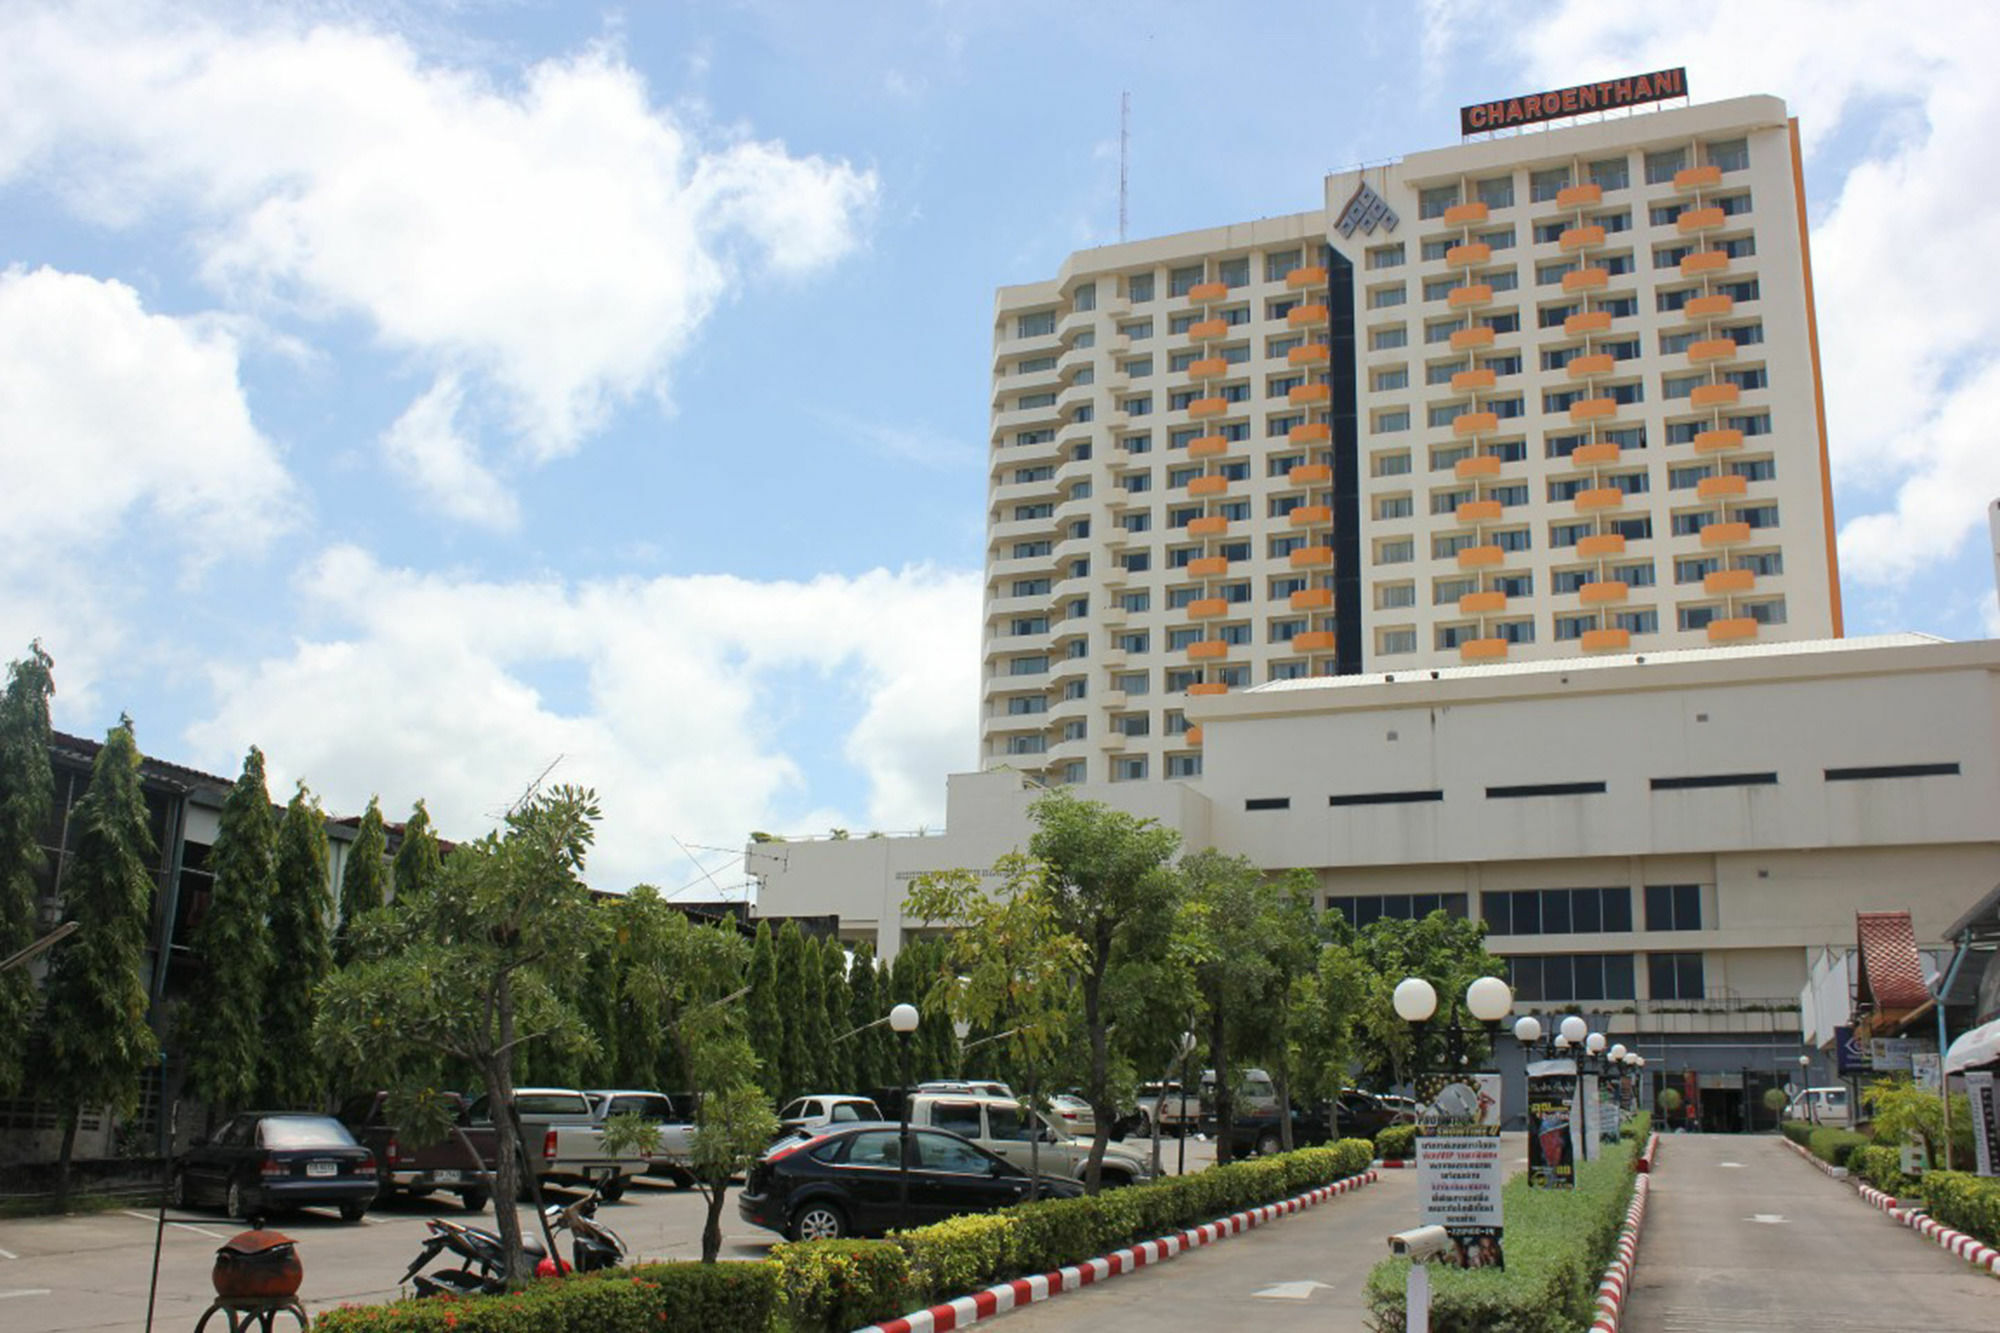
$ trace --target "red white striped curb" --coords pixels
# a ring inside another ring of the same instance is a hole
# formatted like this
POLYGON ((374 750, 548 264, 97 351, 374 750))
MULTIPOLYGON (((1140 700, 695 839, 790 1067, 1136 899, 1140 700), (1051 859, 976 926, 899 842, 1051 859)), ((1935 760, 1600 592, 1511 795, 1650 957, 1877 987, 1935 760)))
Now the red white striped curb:
MULTIPOLYGON (((1920 1208, 1899 1207, 1896 1198, 1858 1180, 1849 1180, 1863 1199, 1901 1224, 1919 1232, 1950 1253, 1996 1276, 2000 1276, 2000 1251, 1971 1236, 1936 1221, 1920 1208)), ((1788 1139, 1786 1143, 1830 1175, 1835 1173, 1810 1152, 1788 1139)), ((1847 1178, 1844 1172, 1837 1178, 1847 1178)))
POLYGON ((1661 1140, 1658 1132, 1652 1132, 1635 1163, 1635 1170, 1642 1173, 1649 1173, 1656 1160, 1661 1140))
POLYGON ((1591 1333, 1616 1333, 1629 1287, 1652 1178, 1651 1174, 1636 1174, 1634 1184, 1633 1197, 1620 1233, 1615 1256, 1600 1282, 1595 1303, 1595 1316, 1590 1327, 1591 1333))
POLYGON ((1836 1180, 1846 1180, 1850 1177, 1846 1169, 1832 1166, 1795 1141, 1787 1137, 1783 1140, 1794 1152, 1823 1173, 1836 1180))
POLYGON ((1259 1207, 1053 1272, 1002 1283, 977 1293, 860 1329, 856 1333, 942 1333, 1124 1273, 1164 1261, 1193 1248, 1204 1246, 1377 1181, 1378 1175, 1373 1169, 1275 1204, 1259 1207))

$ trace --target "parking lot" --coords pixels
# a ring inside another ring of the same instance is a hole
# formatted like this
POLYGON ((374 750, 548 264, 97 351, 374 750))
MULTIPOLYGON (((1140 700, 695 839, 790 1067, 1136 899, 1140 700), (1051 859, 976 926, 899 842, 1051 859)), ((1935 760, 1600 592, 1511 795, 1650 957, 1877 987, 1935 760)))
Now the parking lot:
MULTIPOLYGON (((49 1333, 144 1329, 157 1214, 142 1207, 66 1217, 0 1220, 0 1328, 45 1330, 49 1333)), ((428 1200, 400 1200, 374 1209, 359 1224, 343 1224, 332 1210, 308 1210, 277 1219, 271 1225, 298 1240, 305 1271, 302 1297, 309 1312, 340 1304, 380 1302, 399 1295, 397 1283, 425 1237, 424 1220, 435 1215, 491 1223, 492 1209, 468 1216, 447 1195, 428 1200)), ((209 1273, 216 1248, 244 1225, 211 1210, 168 1211, 161 1236, 158 1295, 153 1327, 160 1330, 190 1330, 212 1298, 209 1273)), ((601 1205, 598 1219, 620 1233, 636 1259, 698 1259, 706 1204, 701 1194, 642 1179, 618 1203, 601 1205)), ((733 1189, 723 1208, 723 1260, 761 1259, 779 1237, 739 1221, 733 1189)), ((1191 1139, 1186 1145, 1189 1172, 1213 1161, 1213 1144, 1191 1139)), ((1160 1145, 1163 1170, 1175 1171, 1181 1144, 1169 1138, 1160 1145)), ((575 1195, 551 1191, 550 1200, 569 1202, 575 1195)), ((1145 1151, 1150 1142, 1137 1139, 1128 1142, 1145 1151)))

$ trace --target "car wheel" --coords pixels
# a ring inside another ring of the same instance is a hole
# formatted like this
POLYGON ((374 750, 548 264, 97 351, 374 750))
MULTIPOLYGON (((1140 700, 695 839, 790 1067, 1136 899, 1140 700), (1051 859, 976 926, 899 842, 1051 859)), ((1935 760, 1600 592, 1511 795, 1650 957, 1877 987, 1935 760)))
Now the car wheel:
POLYGON ((490 1197, 488 1191, 480 1189, 463 1191, 459 1195, 461 1204, 465 1211, 475 1213, 482 1211, 486 1206, 490 1197))
POLYGON ((1154 1129, 1150 1115, 1142 1111, 1138 1116, 1135 1134, 1139 1137, 1154 1138, 1154 1129))
POLYGON ((1271 1130, 1266 1130, 1259 1137, 1256 1144, 1256 1150, 1259 1155, 1268 1156, 1278 1154, 1282 1149, 1282 1137, 1278 1132, 1271 1130))
POLYGON ((823 1201, 814 1201, 803 1206, 792 1215, 789 1231, 790 1237, 795 1241, 840 1239, 848 1234, 846 1218, 837 1206, 823 1201))
POLYGON ((626 1193, 627 1183, 622 1176, 606 1182, 600 1186, 598 1192, 601 1199, 608 1202, 616 1202, 626 1193))
POLYGON ((692 1173, 677 1167, 672 1169, 671 1180, 676 1189, 682 1191, 691 1190, 697 1183, 692 1173))
POLYGON ((343 1222, 350 1224, 360 1223, 370 1207, 368 1201, 347 1201, 339 1204, 339 1213, 343 1222))
POLYGON ((230 1218, 248 1219, 249 1213, 242 1188, 239 1182, 231 1181, 228 1187, 225 1204, 225 1213, 230 1218))

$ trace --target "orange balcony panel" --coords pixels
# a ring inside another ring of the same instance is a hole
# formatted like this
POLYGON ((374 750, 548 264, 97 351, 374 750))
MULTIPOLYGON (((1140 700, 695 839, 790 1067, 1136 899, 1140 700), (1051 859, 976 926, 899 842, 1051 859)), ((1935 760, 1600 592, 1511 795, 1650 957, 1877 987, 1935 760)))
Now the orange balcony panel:
POLYGON ((1687 210, 1681 213, 1676 223, 1678 231, 1684 235, 1711 229, 1724 225, 1725 215, 1720 207, 1706 207, 1687 210))
POLYGON ((1492 432, 1498 429, 1499 421, 1497 414, 1490 412, 1464 412, 1452 420, 1452 429, 1454 434, 1460 437, 1492 432))
POLYGON ((1211 475, 1194 478, 1189 482, 1188 489, 1189 496, 1205 496, 1227 494, 1230 484, 1228 478, 1220 475, 1211 475))
POLYGON ((1186 691, 1187 695, 1216 695, 1225 694, 1228 690, 1228 686, 1221 682, 1200 682, 1189 685, 1186 691))
POLYGON ((1726 338, 1700 340, 1690 343, 1686 350, 1689 361, 1695 363, 1732 359, 1737 355, 1738 346, 1732 339, 1726 338))
POLYGON ((1727 428, 1699 432, 1692 442, 1697 453, 1717 452, 1742 448, 1744 440, 1743 432, 1739 429, 1727 428))
POLYGON ((1221 455, 1229 452, 1232 442, 1228 437, 1217 434, 1197 437, 1189 442, 1188 449, 1189 457, 1202 458, 1221 455))
POLYGON ((1223 616, 1228 613, 1229 603, 1223 598, 1208 598, 1191 601, 1186 607, 1188 619, 1199 619, 1223 616))
POLYGON ((1330 440, 1330 424, 1323 422, 1309 422, 1290 428, 1287 438, 1290 443, 1305 443, 1324 442, 1330 440))
POLYGON ((1698 251, 1680 260, 1679 271, 1682 277, 1689 277, 1726 271, 1729 265, 1729 256, 1725 251, 1698 251))
POLYGON ((1331 606, 1333 599, 1332 590, 1327 588, 1307 588, 1292 593, 1288 599, 1290 609, 1295 610, 1323 609, 1331 606))
POLYGON ((1614 319, 1610 311, 1594 310, 1579 313, 1566 318, 1563 327, 1566 335, 1573 336, 1609 330, 1614 319))
POLYGON ((1454 517, 1459 524, 1467 524, 1500 520, 1503 514, 1501 501, 1488 499, 1462 502, 1456 506, 1454 517))
POLYGON ((1486 221, 1489 215, 1488 205, 1482 201, 1473 201, 1452 206, 1445 210, 1442 217, 1443 224, 1447 226, 1455 226, 1486 221))
POLYGON ((1715 165, 1706 165, 1686 168, 1676 172, 1673 181, 1674 188, 1678 190, 1689 190, 1713 187, 1720 184, 1722 175, 1720 167, 1715 165))
POLYGON ((1566 365, 1567 375, 1573 380, 1595 375, 1608 374, 1614 371, 1616 363, 1614 357, 1608 353, 1597 353, 1573 357, 1566 365))
POLYGON ((1466 308, 1486 304, 1492 300, 1494 292, 1491 284, 1471 284, 1450 289, 1447 298, 1448 306, 1452 308, 1466 308))
POLYGON ((1203 737, 1203 729, 1199 727, 1190 727, 1183 733, 1186 743, 1190 746, 1201 746, 1203 737))
POLYGON ((1697 496, 1701 499, 1709 499, 1730 496, 1739 496, 1747 493, 1747 480, 1744 476, 1732 473, 1701 478, 1697 485, 1697 496))
POLYGON ((1218 577, 1228 574, 1230 562, 1225 556, 1205 556, 1190 560, 1187 566, 1190 577, 1218 577))
POLYGON ((1487 263, 1491 257, 1491 246, 1483 241, 1452 246, 1446 251, 1445 260, 1448 267, 1457 268, 1467 267, 1487 263))
POLYGON ((1720 383, 1695 386, 1690 393, 1690 402, 1692 406, 1699 408, 1733 405, 1741 399, 1741 388, 1734 383, 1724 382, 1720 383))
POLYGON ((1290 327, 1308 327, 1327 323, 1329 317, 1326 305, 1313 304, 1294 307, 1287 315, 1287 322, 1290 327))
POLYGON ((1560 234, 1558 240, 1559 248, 1564 251, 1574 251, 1597 247, 1604 244, 1606 236, 1604 227, 1600 225, 1589 225, 1567 228, 1560 234))
POLYGON ((1336 646, 1336 634, 1332 631, 1309 631, 1294 635, 1289 644, 1296 650, 1307 652, 1320 652, 1333 650, 1336 646))
POLYGON ((1290 468, 1287 475, 1288 482, 1293 485, 1306 485, 1329 482, 1332 478, 1332 470, 1329 464, 1297 464, 1290 468))
POLYGON ((1323 266, 1309 266, 1294 269, 1287 275, 1285 280, 1288 288, 1296 290, 1325 285, 1328 280, 1328 270, 1323 266))
POLYGON ((1294 366, 1323 364, 1329 360, 1329 349, 1323 344, 1306 344, 1290 349, 1287 355, 1288 364, 1294 366))
POLYGON ((1305 568, 1327 566, 1333 564, 1333 552, 1330 546, 1315 546, 1302 548, 1292 551, 1288 557, 1290 568, 1305 568))
POLYGON ((1569 407, 1569 418, 1572 423, 1576 423, 1613 416, 1616 412, 1618 405, 1614 399, 1607 397, 1600 397, 1579 400, 1569 407))
POLYGON ((1584 652, 1605 652, 1626 650, 1630 645, 1630 631, 1623 628, 1587 630, 1581 635, 1580 644, 1584 652))
POLYGON ((1230 326, 1224 319, 1210 319, 1196 322, 1189 326, 1188 333, 1191 340, 1198 341, 1226 337, 1230 326))
POLYGON ((1605 487, 1579 490, 1573 498, 1577 512, 1588 512, 1621 508, 1625 499, 1624 492, 1614 487, 1605 487))
POLYGON ((1229 364, 1224 358, 1216 357, 1197 360, 1189 364, 1186 371, 1191 378, 1205 378, 1227 374, 1229 364))
POLYGON ((1585 183, 1566 187, 1558 191, 1555 201, 1557 208, 1565 209, 1596 205, 1602 201, 1603 191, 1598 183, 1585 183))
POLYGON ((1322 505, 1306 505, 1292 509, 1287 516, 1289 525, 1296 528, 1327 524, 1332 521, 1332 506, 1322 505))
POLYGON ((1626 539, 1622 533, 1601 533, 1580 537, 1575 548, 1581 558, 1598 558, 1625 553, 1626 547, 1626 539))
POLYGON ((1219 515, 1208 515, 1191 520, 1186 527, 1190 536, 1214 536, 1227 534, 1230 524, 1230 519, 1219 515))
POLYGON ((1727 316, 1733 310, 1734 298, 1728 294, 1718 293, 1692 298, 1685 303, 1683 310, 1687 315, 1697 317, 1727 316))
POLYGON ((1488 590, 1466 594, 1458 598, 1457 609, 1461 615, 1472 615, 1496 613, 1504 610, 1507 600, 1506 593, 1488 590))
POLYGON ((1213 660, 1227 657, 1230 645, 1225 641, 1217 639, 1210 639, 1196 642, 1188 646, 1186 652, 1188 660, 1213 660))
POLYGON ((1225 413, 1230 405, 1227 399, 1216 397, 1192 400, 1187 409, 1190 417, 1201 418, 1217 416, 1225 413))
POLYGON ((1292 387, 1288 392, 1288 402, 1293 405, 1307 405, 1323 403, 1330 401, 1330 385, 1323 383, 1309 383, 1292 387))
POLYGON ((1463 480, 1479 477, 1491 477, 1499 475, 1501 468, 1501 460, 1495 455, 1476 455, 1458 461, 1455 465, 1454 472, 1456 479, 1463 480))
POLYGON ((1745 592, 1754 588, 1756 576, 1751 569, 1727 569, 1708 574, 1703 579, 1703 591, 1710 595, 1718 595, 1745 592))
POLYGON ((1449 384, 1454 392, 1470 392, 1478 389, 1495 387, 1496 381, 1496 372, 1490 368, 1479 368, 1454 373, 1449 384))
POLYGON ((1229 288, 1224 282, 1204 282, 1192 285, 1188 292, 1189 300, 1195 302, 1209 302, 1226 298, 1229 288))
POLYGON ((1454 331, 1450 336, 1449 345, 1453 351, 1490 346, 1495 342, 1495 331, 1489 326, 1475 326, 1454 331))
POLYGON ((1616 463, 1623 452, 1616 442, 1599 442, 1579 446, 1572 451, 1569 461, 1578 466, 1595 466, 1616 463))
POLYGON ((1608 270, 1594 267, 1577 269, 1564 275, 1562 279, 1562 290, 1567 293, 1604 288, 1608 283, 1610 275, 1608 270))
POLYGON ((1702 547, 1717 547, 1743 543, 1750 539, 1751 530, 1747 522, 1709 523, 1701 529, 1700 538, 1702 547))
POLYGON ((1482 568, 1500 565, 1504 560, 1504 552, 1499 545, 1484 545, 1464 548, 1457 553, 1457 564, 1460 569, 1482 568))
POLYGON ((1460 644, 1461 662, 1485 662, 1505 660, 1507 656, 1508 643, 1506 639, 1490 638, 1467 640, 1460 644))
POLYGON ((1579 589, 1579 598, 1583 605, 1595 605, 1624 602, 1627 598, 1629 591, 1628 584, 1622 581, 1609 580, 1584 583, 1579 589))
POLYGON ((1738 642, 1755 638, 1758 631, 1758 622, 1752 618, 1743 617, 1711 620, 1707 627, 1707 636, 1710 643, 1738 642))

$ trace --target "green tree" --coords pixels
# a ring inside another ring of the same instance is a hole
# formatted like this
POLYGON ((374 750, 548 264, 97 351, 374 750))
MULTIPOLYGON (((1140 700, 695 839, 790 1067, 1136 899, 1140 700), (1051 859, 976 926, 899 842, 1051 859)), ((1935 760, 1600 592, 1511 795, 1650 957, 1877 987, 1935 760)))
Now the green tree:
POLYGON ((824 961, 827 944, 815 936, 805 939, 802 954, 804 1005, 794 1013, 793 1022, 802 1032, 808 1072, 801 1078, 807 1092, 835 1092, 841 1090, 832 1075, 831 1049, 836 1032, 830 1027, 828 981, 824 961))
POLYGON ((214 1111, 236 1109, 254 1099, 265 1071, 266 1052, 263 1008, 273 964, 269 920, 275 892, 276 826, 266 783, 263 753, 253 746, 221 811, 210 863, 214 873, 210 900, 192 939, 192 950, 198 970, 181 1018, 181 1040, 187 1055, 189 1083, 214 1111))
POLYGON ((588 955, 593 931, 603 924, 580 877, 600 813, 594 793, 565 785, 535 795, 507 815, 505 830, 456 849, 434 893, 363 918, 354 961, 333 975, 324 990, 315 1037, 322 1051, 338 1069, 369 1069, 405 1085, 434 1074, 441 1056, 475 1067, 493 1107, 497 1139, 494 1200, 510 1285, 530 1278, 515 1201, 521 1186, 522 1151, 513 1115, 515 1055, 525 1046, 571 1048, 588 1045, 588 1031, 564 997, 588 955))
POLYGON ((786 920, 778 931, 776 945, 778 1011, 782 1021, 779 1067, 776 1072, 777 1099, 781 1105, 801 1095, 827 1090, 807 1086, 813 1075, 813 1061, 807 1046, 802 1017, 808 1004, 804 937, 796 920, 786 920))
POLYGON ((849 1011, 841 1033, 851 1033, 842 1044, 852 1047, 852 1091, 871 1096, 877 1089, 887 1086, 892 1079, 891 1062, 884 1055, 885 1027, 874 1025, 888 1013, 880 971, 871 942, 863 941, 855 946, 850 972, 849 1011))
MULTIPOLYGON (((48 860, 40 839, 53 811, 54 778, 49 756, 51 733, 49 701, 54 692, 52 660, 36 641, 26 658, 9 664, 7 690, 0 697, 0 959, 30 946, 36 938, 38 896, 48 860)), ((0 1095, 11 1095, 23 1087, 24 1065, 37 1002, 36 982, 29 968, 22 966, 0 974, 0 1095)))
MULTIPOLYGON (((1440 910, 1420 920, 1379 919, 1353 934, 1353 948, 1369 973, 1364 989, 1362 1023, 1357 1034, 1360 1056, 1368 1076, 1378 1082, 1402 1083, 1419 1073, 1447 1068, 1448 1028, 1478 1029, 1464 1005, 1466 986, 1482 975, 1502 975, 1505 965, 1484 948, 1485 922, 1453 917, 1440 910), (1390 998, 1398 981, 1414 975, 1430 982, 1438 995, 1437 1012, 1419 1034, 1395 1015, 1390 998)), ((1475 1036, 1460 1054, 1474 1065, 1487 1055, 1485 1039, 1475 1036)))
POLYGON ((745 1001, 746 1035, 759 1064, 766 1087, 782 1097, 784 1085, 782 1077, 784 1033, 775 939, 768 920, 759 920, 753 942, 747 980, 749 991, 745 1001))
MULTIPOLYGON (((1208 1063, 1215 1073, 1214 1109, 1219 1124, 1228 1125, 1234 1120, 1233 1037, 1274 1026, 1267 1007, 1280 982, 1275 950, 1280 922, 1279 884, 1264 877, 1247 857, 1228 857, 1210 848, 1184 857, 1178 866, 1184 883, 1177 922, 1177 948, 1188 964, 1199 1000, 1208 1049, 1208 1063)), ((1225 1134, 1217 1142, 1218 1162, 1231 1159, 1232 1138, 1225 1134)))
POLYGON ((821 962, 824 980, 823 1020, 827 1038, 823 1053, 825 1086, 835 1091, 855 1091, 854 1045, 836 1040, 849 1030, 848 1018, 851 1007, 850 964, 849 955, 837 938, 829 937, 821 943, 821 962))
POLYGON ((357 922, 368 913, 382 907, 386 900, 387 871, 385 866, 386 836, 378 798, 371 796, 344 864, 341 880, 339 907, 339 922, 335 945, 336 960, 344 964, 353 958, 352 932, 357 922))
MULTIPOLYGON (((1358 1035, 1370 1010, 1366 1000, 1376 994, 1372 975, 1352 948, 1352 932, 1338 921, 1334 938, 1319 950, 1313 970, 1296 981, 1286 1027, 1298 1095, 1310 1101, 1334 1103, 1350 1079, 1349 1071, 1358 1059, 1358 1035)), ((1381 992, 1379 1009, 1395 1019, 1385 991, 1381 992)), ((1403 1030, 1400 1035, 1407 1041, 1407 1026, 1395 1021, 1403 1030)))
POLYGON ((326 1090, 311 1038, 317 1007, 317 991, 331 970, 330 897, 325 819, 317 800, 300 782, 279 823, 270 925, 273 964, 263 1016, 267 1101, 275 1106, 308 1108, 316 1105, 326 1090))
POLYGON ((1114 980, 1114 967, 1148 962, 1164 955, 1169 947, 1177 884, 1168 864, 1180 845, 1177 832, 1057 789, 1039 798, 1030 809, 1037 828, 1030 841, 1030 853, 1046 867, 1045 884, 1057 928, 1081 940, 1085 950, 1078 983, 1088 1055, 1084 1092, 1094 1109, 1096 1131, 1087 1168, 1088 1187, 1098 1189, 1103 1151, 1118 1110, 1113 1095, 1112 1030, 1120 1015, 1106 1000, 1130 999, 1134 992, 1120 992, 1114 980))
POLYGON ((156 1060, 160 1042, 147 1022, 146 935, 154 883, 150 870, 156 851, 140 780, 140 754, 129 716, 110 732, 94 763, 90 786, 70 816, 74 849, 61 884, 65 914, 80 930, 54 952, 45 994, 44 1029, 49 1060, 39 1082, 59 1109, 62 1133, 56 1198, 59 1211, 67 1206, 70 1164, 78 1118, 83 1108, 109 1105, 122 1115, 136 1104, 141 1074, 156 1060))
POLYGON ((442 858, 439 843, 424 801, 418 798, 403 829, 402 840, 393 861, 392 884, 396 898, 420 896, 433 890, 442 875, 442 858))

